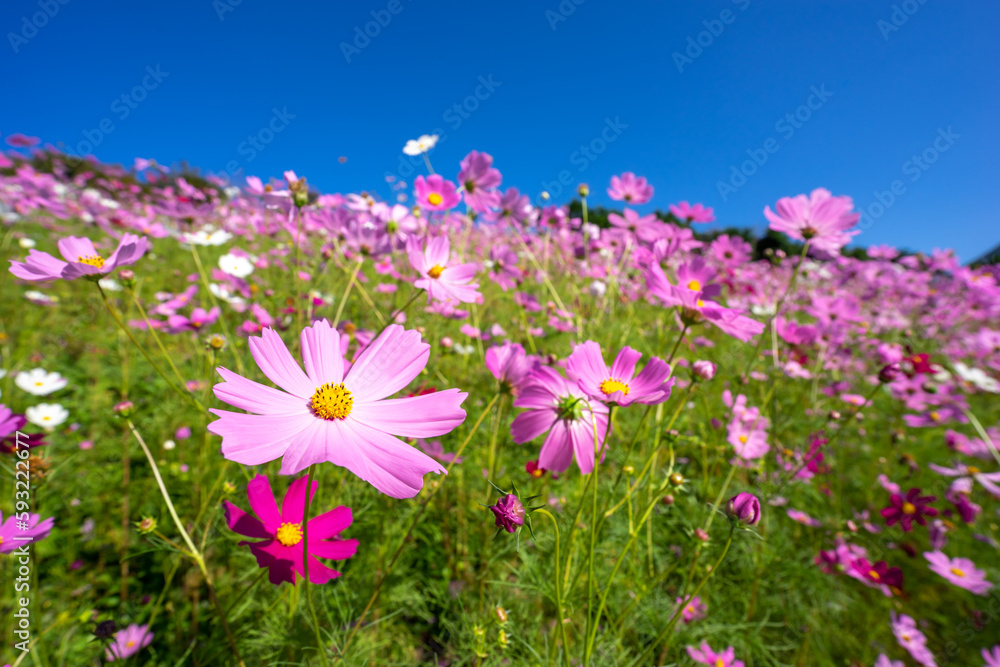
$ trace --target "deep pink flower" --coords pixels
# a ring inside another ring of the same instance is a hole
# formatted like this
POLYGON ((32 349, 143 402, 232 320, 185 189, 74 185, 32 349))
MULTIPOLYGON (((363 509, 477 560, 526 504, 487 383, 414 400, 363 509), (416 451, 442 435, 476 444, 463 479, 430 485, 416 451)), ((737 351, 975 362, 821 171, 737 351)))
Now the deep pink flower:
POLYGON ((760 521, 761 515, 761 509, 759 499, 751 493, 747 492, 742 492, 729 499, 726 506, 726 513, 730 518, 738 523, 748 526, 756 525, 760 521))
POLYGON ((978 568, 970 559, 959 557, 952 559, 940 551, 924 552, 923 557, 930 563, 930 569, 943 577, 951 583, 978 595, 985 595, 994 585, 986 580, 986 573, 978 568))
POLYGON ((0 554, 12 552, 21 547, 42 540, 48 536, 54 525, 54 517, 42 520, 40 514, 27 514, 27 529, 19 527, 23 524, 26 513, 9 515, 5 521, 0 511, 0 554))
POLYGON ((446 180, 439 175, 434 174, 427 177, 419 176, 414 180, 414 186, 417 202, 422 208, 432 211, 445 211, 457 206, 461 198, 454 183, 446 180))
POLYGON ((268 327, 261 336, 248 339, 251 352, 261 371, 282 390, 256 383, 220 367, 218 371, 225 381, 213 387, 220 400, 254 415, 215 409, 210 410, 221 418, 208 425, 210 431, 223 437, 222 452, 226 458, 247 465, 259 465, 282 457, 281 474, 296 474, 314 463, 327 461, 346 468, 387 495, 397 498, 411 498, 421 490, 425 473, 445 471, 436 461, 394 436, 413 438, 444 435, 464 421, 466 412, 459 407, 468 394, 453 388, 421 396, 399 399, 386 399, 408 385, 426 366, 431 350, 416 331, 405 331, 401 325, 391 325, 362 351, 346 373, 339 333, 324 319, 302 330, 301 343, 306 372, 295 362, 278 333, 268 327))
POLYGON ((114 638, 106 651, 106 661, 111 662, 118 660, 125 660, 133 656, 151 643, 154 637, 153 633, 149 631, 147 625, 131 624, 124 629, 114 634, 114 638))
POLYGON ((167 322, 167 331, 170 333, 180 333, 186 331, 199 331, 204 327, 209 326, 217 321, 221 313, 219 307, 214 307, 207 311, 201 308, 194 308, 191 312, 190 318, 177 314, 169 315, 167 322))
POLYGON ((645 177, 638 177, 632 172, 626 172, 618 176, 612 176, 610 180, 610 186, 607 191, 611 198, 618 201, 624 201, 633 205, 641 205, 649 202, 653 196, 654 188, 647 181, 645 177))
POLYGON ((44 281, 60 279, 73 280, 83 276, 98 278, 112 273, 116 268, 132 264, 139 260, 149 248, 148 239, 130 234, 125 234, 112 254, 106 259, 100 256, 90 239, 83 237, 67 237, 60 240, 57 245, 60 253, 66 261, 60 260, 47 253, 32 249, 23 263, 11 259, 10 272, 17 277, 29 281, 44 281))
MULTIPOLYGON (((279 511, 269 480, 266 475, 258 475, 247 484, 248 501, 256 518, 228 501, 223 501, 229 528, 240 535, 262 540, 257 542, 241 541, 239 546, 249 546, 260 567, 269 569, 269 579, 275 586, 283 582, 295 583, 296 576, 304 576, 304 553, 307 546, 309 557, 309 582, 315 584, 323 584, 339 576, 339 572, 323 564, 317 557, 334 560, 346 560, 356 553, 358 541, 353 539, 340 539, 340 534, 351 525, 353 518, 350 508, 342 506, 310 518, 306 529, 308 544, 302 544, 306 477, 297 478, 288 488, 279 511)), ((310 492, 310 503, 315 494, 319 482, 312 480, 310 492)))
POLYGON ((422 277, 414 282, 414 287, 428 291, 428 301, 434 300, 442 302, 452 300, 465 303, 475 303, 479 297, 478 284, 473 282, 479 266, 476 262, 450 266, 450 242, 448 236, 436 236, 427 240, 426 247, 422 249, 420 240, 411 236, 407 243, 407 251, 410 264, 422 277))
POLYGON ((513 533, 525 523, 526 510, 522 502, 513 494, 508 494, 501 498, 493 505, 489 507, 495 516, 495 525, 509 533, 513 533))
POLYGON ((938 511, 929 504, 937 500, 937 496, 920 496, 921 490, 917 488, 911 488, 905 497, 899 494, 891 494, 890 499, 890 506, 881 510, 881 514, 886 520, 886 525, 891 526, 898 522, 905 532, 910 532, 914 521, 923 526, 927 525, 926 517, 937 516, 938 511))
POLYGON ((603 358, 600 345, 592 340, 575 346, 567 361, 567 373, 570 378, 576 380, 580 389, 590 397, 598 400, 623 406, 635 403, 650 405, 664 402, 669 398, 674 380, 670 376, 670 365, 657 358, 651 358, 640 373, 635 374, 636 365, 642 354, 627 346, 622 348, 609 369, 603 358))
POLYGON ((17 434, 27 423, 26 415, 13 413, 11 409, 0 403, 0 453, 12 453, 18 450, 29 449, 36 447, 43 446, 45 434, 41 433, 23 434, 18 438, 17 434))
POLYGON ((513 406, 528 409, 516 417, 510 427, 513 440, 520 445, 548 432, 538 458, 538 467, 557 472, 564 472, 575 457, 580 471, 585 475, 594 469, 595 437, 603 458, 605 437, 608 429, 608 408, 602 402, 586 402, 586 397, 575 382, 568 382, 555 369, 541 365, 530 374, 513 406))
POLYGON ((700 203, 697 203, 692 206, 688 201, 684 200, 675 205, 671 204, 668 209, 678 220, 697 223, 709 223, 715 220, 713 208, 707 207, 700 203))
POLYGON ((886 595, 890 595, 890 591, 900 594, 903 584, 903 574, 901 569, 897 567, 890 568, 884 560, 872 565, 866 558, 862 557, 852 562, 851 567, 860 579, 876 587, 882 587, 886 595))
POLYGON ((834 197, 829 191, 823 188, 817 188, 808 197, 804 194, 779 199, 775 207, 776 212, 765 206, 764 214, 770 222, 769 229, 785 233, 791 238, 801 241, 809 241, 813 247, 836 255, 860 230, 850 230, 859 221, 860 213, 852 213, 853 201, 849 196, 834 197))
POLYGON ((745 667, 744 661, 736 660, 734 648, 730 646, 721 653, 716 653, 707 642, 703 642, 698 649, 687 645, 686 650, 690 658, 697 663, 707 665, 711 667, 745 667))
POLYGON ((500 204, 500 195, 495 189, 500 185, 502 177, 500 172, 492 167, 493 157, 488 154, 473 150, 461 162, 461 169, 457 178, 464 195, 466 203, 470 208, 481 214, 500 204))

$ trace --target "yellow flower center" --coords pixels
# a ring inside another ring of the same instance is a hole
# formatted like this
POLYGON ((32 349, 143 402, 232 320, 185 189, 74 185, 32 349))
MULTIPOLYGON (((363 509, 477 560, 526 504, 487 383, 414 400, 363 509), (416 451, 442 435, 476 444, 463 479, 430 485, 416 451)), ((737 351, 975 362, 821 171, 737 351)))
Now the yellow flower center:
POLYGON ((717 659, 715 663, 715 667, 726 667, 723 659, 719 658, 720 659, 717 659))
POLYGON ((704 301, 700 299, 698 299, 696 303, 697 306, 700 307, 704 307, 704 301))
POLYGON ((428 195, 428 201, 431 205, 436 206, 440 205, 443 201, 443 197, 439 193, 433 192, 428 195))
POLYGON ((43 382, 39 381, 36 381, 35 384, 35 386, 39 387, 43 386, 43 382))
POLYGON ((700 282, 697 280, 690 280, 687 286, 690 290, 695 291, 701 291, 702 287, 700 282))
POLYGON ((941 418, 940 413, 936 411, 931 411, 929 417, 935 422, 937 422, 941 420, 941 418))
POLYGON ((967 472, 973 475, 978 474, 982 471, 978 468, 973 466, 968 466, 967 468, 967 472))
POLYGON ((440 265, 435 265, 430 269, 428 271, 428 276, 434 279, 438 279, 441 275, 446 268, 440 265))
POLYGON ((300 524, 286 522, 281 524, 276 533, 276 538, 283 546, 290 547, 297 545, 302 540, 302 530, 300 524))
POLYGON ((746 444, 748 440, 747 436, 743 435, 740 435, 738 439, 739 440, 741 444, 746 444))
POLYGON ((868 576, 872 579, 876 581, 880 581, 880 576, 876 570, 872 569, 868 572, 868 576))
POLYGON ((950 570, 952 574, 953 574, 958 577, 965 577, 965 575, 964 571, 959 568, 953 566, 950 570))
POLYGON ((131 648, 137 643, 133 640, 131 640, 126 643, 126 648, 131 648))
POLYGON ((312 397, 310 405, 314 413, 321 418, 329 420, 346 418, 350 414, 353 407, 353 398, 351 392, 345 388, 343 383, 336 384, 326 383, 317 389, 312 397))
POLYGON ((903 514, 912 515, 916 513, 917 509, 914 504, 909 502, 905 502, 902 507, 903 514))
POLYGON ((78 262, 99 268, 103 268, 105 261, 103 258, 98 255, 93 255, 89 256, 78 256, 78 262))
POLYGON ((629 393, 630 389, 628 385, 617 379, 613 378, 609 378, 603 381, 602 381, 599 387, 606 396, 614 393, 617 391, 621 391, 626 397, 629 393))

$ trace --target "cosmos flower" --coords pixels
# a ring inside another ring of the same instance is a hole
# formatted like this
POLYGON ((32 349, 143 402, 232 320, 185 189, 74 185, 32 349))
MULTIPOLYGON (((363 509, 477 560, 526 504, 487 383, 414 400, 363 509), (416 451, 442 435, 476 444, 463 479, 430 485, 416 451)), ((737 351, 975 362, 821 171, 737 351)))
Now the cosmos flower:
POLYGON ((632 172, 626 172, 618 176, 612 176, 610 180, 610 186, 607 191, 609 196, 615 201, 624 201, 629 204, 638 205, 649 203, 654 193, 654 189, 644 177, 638 177, 632 172))
POLYGON ((25 415, 30 423, 40 426, 48 430, 53 429, 63 423, 69 417, 69 413, 61 404, 52 404, 42 403, 37 405, 27 407, 25 411, 25 415))
POLYGON ((508 392, 518 387, 537 364, 537 358, 528 356, 520 344, 507 341, 500 346, 495 345, 486 350, 484 357, 485 366, 500 383, 508 392))
POLYGON ((834 197, 829 191, 823 188, 816 188, 808 197, 804 194, 779 199, 776 205, 776 212, 772 211, 769 206, 765 207, 764 214, 770 222, 769 229, 787 234, 790 238, 801 241, 809 241, 814 248, 836 255, 860 230, 852 230, 860 218, 860 213, 853 213, 853 200, 847 196, 834 197))
MULTIPOLYGON (((694 595, 683 608, 681 618, 684 624, 689 624, 705 617, 707 612, 707 606, 700 597, 694 595)), ((675 602, 679 605, 683 603, 684 598, 676 598, 675 602)))
POLYGON ((226 253, 219 258, 218 264, 220 269, 227 274, 240 278, 244 278, 253 273, 255 267, 251 259, 244 255, 239 255, 232 253, 226 253))
POLYGON ((590 397, 599 401, 625 406, 635 403, 648 405, 662 403, 669 399, 674 380, 670 376, 670 365, 657 358, 652 358, 637 375, 636 365, 642 355, 628 346, 622 348, 609 369, 603 358, 600 345, 592 340, 575 346, 567 361, 567 373, 570 378, 576 380, 580 389, 590 397))
MULTIPOLYGON (((309 583, 322 584, 340 576, 340 572, 322 563, 317 557, 341 561, 355 556, 358 540, 340 538, 340 534, 350 526, 353 520, 351 508, 342 506, 312 517, 303 531, 306 477, 300 477, 291 483, 279 509, 267 475, 257 475, 247 484, 247 495, 250 507, 256 518, 228 501, 223 502, 229 528, 237 533, 260 541, 241 541, 239 546, 248 546, 256 558, 260 568, 268 568, 269 581, 276 585, 285 582, 294 584, 297 577, 305 576, 305 551, 309 554, 309 583), (309 543, 302 544, 304 532, 309 543)), ((316 492, 318 482, 313 480, 310 486, 310 503, 316 492)))
POLYGON ((438 436, 449 432, 465 420, 465 411, 460 407, 467 395, 455 388, 403 399, 386 399, 406 386, 426 367, 431 347, 421 341, 421 334, 393 324, 364 349, 346 372, 339 333, 324 319, 302 330, 301 343, 306 373, 297 364, 276 331, 267 327, 260 336, 248 339, 252 356, 263 373, 281 389, 276 389, 251 381, 221 367, 217 370, 225 381, 214 386, 217 398, 249 414, 211 409, 219 418, 207 428, 223 438, 222 453, 226 458, 247 465, 258 465, 281 458, 281 474, 297 474, 312 464, 326 461, 344 467, 385 494, 397 498, 411 498, 421 490, 426 472, 445 472, 441 464, 394 436, 410 438, 438 436))
POLYGON ((421 135, 417 140, 408 140, 404 146, 403 150, 404 154, 411 156, 416 156, 430 151, 436 144, 439 139, 438 135, 434 134, 432 135, 421 135))
POLYGON ((407 243, 407 251, 410 265, 422 276, 413 283, 415 288, 427 290, 428 300, 445 301, 452 300, 465 303, 474 303, 479 299, 478 284, 473 282, 479 266, 476 262, 450 266, 450 242, 448 236, 436 236, 427 240, 426 247, 422 248, 420 240, 412 236, 407 243))
POLYGON ((703 642, 698 649, 687 645, 686 650, 690 658, 697 663, 714 667, 746 667, 743 661, 735 659, 735 652, 734 647, 730 646, 720 653, 716 653, 707 642, 703 642))
POLYGON ((430 211, 446 211, 458 205, 461 198, 454 183, 446 180, 439 175, 434 174, 427 177, 419 176, 415 179, 414 184, 415 193, 418 204, 423 208, 430 211))
POLYGON ((29 281, 46 281, 59 279, 72 280, 82 277, 98 277, 110 274, 117 268, 135 263, 147 252, 150 246, 147 238, 125 233, 114 252, 108 258, 104 258, 98 253, 90 239, 83 237, 67 237, 60 240, 57 245, 60 253, 65 261, 60 260, 47 253, 31 249, 25 262, 11 261, 10 272, 17 277, 29 281))
POLYGON ((29 371, 22 371, 15 376, 15 384, 24 391, 36 396, 45 396, 65 387, 68 381, 57 372, 48 372, 41 368, 36 368, 29 371))
POLYGON ((984 667, 1000 667, 1000 645, 996 645, 990 649, 985 648, 980 652, 984 661, 984 667))
POLYGON ((24 515, 9 515, 5 521, 2 512, 0 512, 0 554, 12 552, 24 545, 40 541, 49 535, 54 525, 54 518, 52 517, 42 520, 40 514, 27 514, 27 528, 22 528, 24 515))
POLYGON ((493 505, 489 507, 495 516, 495 525, 509 533, 513 533, 525 523, 526 510, 520 499, 511 492, 502 497, 493 505))
POLYGON ((917 627, 913 618, 904 614, 898 615, 894 612, 890 612, 892 630, 901 647, 905 648, 916 661, 925 667, 938 667, 933 655, 926 646, 926 637, 917 627))
POLYGON ((940 551, 924 552, 923 557, 930 563, 930 569, 943 577, 951 583, 978 595, 985 595, 994 585, 986 580, 986 573, 982 570, 978 569, 971 560, 959 557, 952 559, 940 551))
POLYGON ((910 532, 914 521, 923 526, 927 524, 927 517, 937 516, 938 511, 929 505, 936 500, 936 496, 921 496, 920 488, 910 488, 905 497, 899 494, 890 494, 890 506, 881 510, 881 514, 886 520, 886 525, 892 527, 897 521, 905 532, 910 532))
POLYGON ((678 220, 682 221, 698 223, 709 223, 715 220, 714 212, 712 208, 706 207, 701 203, 697 203, 692 206, 687 200, 678 203, 669 205, 669 210, 678 220))
POLYGON ((148 625, 131 624, 124 629, 115 633, 112 642, 106 650, 106 658, 109 663, 118 660, 126 660, 138 653, 152 642, 154 634, 148 630, 148 625))
POLYGON ((488 211, 500 203, 500 195, 495 189, 501 184, 501 173, 492 166, 493 157, 488 154, 473 150, 461 161, 461 170, 456 178, 463 192, 466 204, 472 209, 480 213, 488 211))

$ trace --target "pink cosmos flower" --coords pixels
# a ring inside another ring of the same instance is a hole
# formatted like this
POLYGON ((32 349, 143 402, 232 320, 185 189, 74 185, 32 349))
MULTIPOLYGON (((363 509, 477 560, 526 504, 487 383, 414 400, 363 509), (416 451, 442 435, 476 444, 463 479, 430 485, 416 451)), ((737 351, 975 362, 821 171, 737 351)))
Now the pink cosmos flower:
POLYGON ((793 520, 807 526, 814 527, 818 527, 822 526, 822 522, 811 517, 802 511, 793 509, 789 509, 786 513, 793 520))
POLYGON ((219 307, 214 307, 207 311, 201 308, 194 308, 191 312, 190 318, 177 314, 169 315, 167 322, 167 331, 170 333, 180 333, 186 331, 199 331, 204 327, 209 326, 217 321, 221 313, 219 307))
POLYGON ((596 425, 596 442, 600 444, 602 458, 604 453, 603 445, 608 428, 608 408, 601 402, 587 402, 585 395, 574 382, 568 382, 555 370, 545 365, 535 369, 528 378, 513 406, 528 409, 516 417, 510 427, 513 440, 520 445, 548 432, 538 459, 538 467, 557 472, 566 471, 575 456, 580 472, 587 475, 594 469, 595 439, 595 421, 596 425))
MULTIPOLYGON (((694 596, 689 600, 688 604, 684 606, 681 615, 682 620, 684 624, 689 624, 705 617, 707 612, 707 606, 698 596, 694 596)), ((684 598, 676 598, 677 605, 683 604, 684 598)))
POLYGON ((957 462, 954 468, 949 468, 932 463, 928 466, 940 475, 956 478, 949 489, 954 492, 967 493, 971 492, 972 482, 977 482, 991 494, 1000 499, 1000 472, 984 473, 978 467, 965 465, 957 462))
POLYGON ((463 191, 466 203, 471 208, 481 214, 500 204, 500 195, 495 188, 500 185, 502 177, 500 172, 492 167, 493 157, 488 154, 473 150, 460 162, 461 168, 457 179, 463 191))
POLYGON ((452 300, 465 303, 474 303, 479 299, 478 283, 472 282, 479 267, 477 263, 467 263, 448 267, 450 259, 450 242, 448 236, 436 236, 427 240, 426 247, 422 249, 420 240, 411 236, 407 243, 407 252, 411 266, 422 276, 414 282, 414 287, 428 291, 428 301, 434 300, 442 302, 452 300))
POLYGON ((60 260, 47 253, 32 249, 23 263, 11 259, 10 272, 17 277, 29 281, 44 281, 60 279, 73 280, 83 276, 98 278, 110 274, 117 268, 135 263, 150 249, 148 239, 130 234, 125 234, 112 254, 106 259, 100 256, 90 239, 83 237, 69 237, 61 239, 58 243, 59 252, 66 261, 60 260))
POLYGON ((710 245, 710 250, 713 256, 724 265, 728 267, 734 267, 748 262, 752 255, 753 247, 747 242, 739 236, 731 236, 724 234, 717 237, 710 245))
POLYGON ((461 199, 455 184, 436 174, 427 177, 419 176, 414 180, 414 186, 417 202, 422 208, 433 211, 446 211, 458 205, 461 199))
POLYGON ((567 360, 567 373, 570 378, 576 380, 580 389, 590 397, 605 402, 625 406, 635 403, 650 405, 664 402, 669 398, 674 381, 670 376, 670 366, 658 358, 652 358, 637 376, 634 369, 642 354, 628 346, 621 348, 610 369, 605 362, 599 344, 591 340, 576 346, 567 360))
POLYGON ((411 498, 421 490, 425 473, 445 471, 436 461, 393 436, 413 438, 444 435, 464 421, 466 412, 459 407, 468 394, 453 388, 421 396, 399 399, 386 399, 409 384, 426 366, 431 350, 416 331, 405 331, 401 325, 391 325, 362 351, 346 373, 339 333, 324 319, 302 330, 301 343, 306 372, 295 362, 281 338, 272 328, 265 329, 261 337, 250 337, 249 348, 260 370, 282 390, 256 383, 220 367, 218 371, 225 381, 214 386, 215 395, 222 401, 251 414, 212 409, 221 418, 208 425, 210 431, 223 437, 222 452, 226 458, 247 465, 259 465, 282 457, 281 474, 296 474, 314 463, 326 461, 346 468, 390 497, 411 498))
POLYGON ((880 654, 875 663, 873 667, 906 667, 905 663, 901 661, 897 661, 889 659, 885 654, 880 654))
POLYGON ((662 236, 662 231, 665 225, 652 213, 641 217, 634 209, 624 208, 623 216, 616 213, 610 213, 607 220, 616 228, 630 231, 638 240, 648 243, 653 243, 662 236))
POLYGON ((707 665, 711 667, 746 667, 743 661, 735 659, 735 650, 731 645, 721 653, 716 653, 707 642, 703 642, 698 649, 691 646, 685 647, 690 658, 697 663, 707 665))
POLYGON ((626 172, 618 176, 612 176, 610 180, 610 186, 607 191, 609 196, 616 201, 624 201, 633 205, 641 205, 649 202, 653 196, 654 188, 647 181, 645 177, 638 177, 632 172, 626 172))
POLYGON ((537 358, 526 354, 525 349, 519 344, 508 341, 499 346, 494 345, 485 352, 485 365, 494 377, 509 391, 518 387, 538 363, 537 358))
POLYGON ((491 270, 488 277, 504 291, 514 288, 522 276, 521 272, 518 266, 518 255, 506 245, 502 244, 490 247, 490 256, 491 270))
POLYGON ((834 197, 829 191, 823 188, 816 188, 808 197, 804 194, 779 199, 775 207, 778 212, 773 212, 769 207, 765 207, 764 214, 770 222, 769 229, 785 233, 791 238, 801 241, 808 241, 817 249, 836 255, 860 230, 851 230, 860 218, 860 213, 852 213, 853 201, 849 196, 834 197))
POLYGON ((978 595, 985 595, 994 585, 986 580, 986 573, 982 570, 978 569, 972 561, 966 558, 950 558, 941 551, 924 552, 923 557, 929 561, 931 570, 940 575, 953 584, 978 595))
POLYGON ((416 442, 417 446, 425 453, 442 463, 449 464, 453 462, 457 465, 463 462, 464 457, 458 456, 457 458, 455 452, 445 452, 442 443, 437 440, 429 442, 419 438, 416 442))
POLYGON ((984 662, 984 667, 1000 667, 1000 645, 996 645, 991 649, 984 648, 981 652, 984 662))
POLYGON ((671 204, 668 209, 678 220, 697 223, 709 223, 715 220, 713 208, 707 207, 700 203, 697 203, 692 206, 688 201, 684 200, 675 205, 671 204))
POLYGON ((154 634, 148 630, 148 625, 143 625, 132 624, 116 633, 112 642, 106 651, 106 661, 111 662, 118 660, 126 660, 138 653, 152 642, 154 634))
POLYGON ((18 515, 12 514, 4 521, 2 512, 0 512, 0 554, 12 552, 24 545, 33 543, 48 537, 54 525, 54 517, 42 520, 39 514, 27 514, 27 529, 22 529, 19 524, 23 525, 24 514, 18 515))
POLYGON ((25 425, 27 420, 25 415, 15 413, 5 405, 0 404, 0 453, 12 453, 19 449, 30 449, 34 447, 43 446, 45 434, 30 434, 22 433, 19 438, 17 434, 25 425))
POLYGON ((904 614, 898 615, 894 612, 890 612, 892 630, 900 645, 907 650, 916 661, 925 667, 937 667, 935 658, 926 646, 926 637, 917 627, 913 618, 904 614))
MULTIPOLYGON (((351 509, 343 506, 310 518, 305 531, 308 543, 302 545, 306 477, 297 478, 288 488, 279 511, 269 480, 266 475, 258 475, 247 484, 248 502, 257 519, 228 501, 223 501, 229 528, 240 535, 262 540, 257 542, 241 541, 239 546, 249 546, 260 568, 268 567, 270 583, 277 585, 283 582, 295 583, 296 576, 304 576, 304 554, 307 547, 309 558, 309 582, 315 584, 322 584, 340 576, 339 572, 323 564, 317 557, 334 560, 345 560, 355 555, 359 541, 352 539, 340 539, 339 534, 349 527, 353 520, 351 509)), ((319 482, 312 480, 310 492, 310 503, 314 496, 319 482)))

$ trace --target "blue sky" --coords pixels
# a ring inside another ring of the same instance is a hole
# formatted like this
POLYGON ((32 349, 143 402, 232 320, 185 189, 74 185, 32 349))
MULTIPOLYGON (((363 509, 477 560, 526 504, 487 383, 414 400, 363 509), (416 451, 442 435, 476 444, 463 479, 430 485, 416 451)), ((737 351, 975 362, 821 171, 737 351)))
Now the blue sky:
POLYGON ((589 183, 599 204, 610 176, 628 170, 647 176, 657 191, 649 210, 684 199, 715 207, 719 224, 764 227, 762 208, 780 198, 822 186, 852 197, 868 214, 860 244, 888 243, 917 250, 951 246, 967 261, 1000 242, 997 214, 998 95, 1000 5, 993 3, 759 0, 714 0, 710 2, 601 2, 597 0, 552 0, 526 3, 425 2, 410 0, 288 4, 248 0, 177 0, 165 3, 5 0, 0 13, 3 106, 0 133, 22 132, 73 147, 90 140, 99 159, 129 164, 135 155, 172 163, 183 159, 208 171, 269 177, 291 168, 324 191, 374 190, 389 198, 386 173, 412 178, 400 152, 405 140, 440 129, 445 135, 431 157, 437 171, 454 178, 460 159, 472 148, 492 153, 505 181, 534 197, 568 171, 568 181, 589 183))

